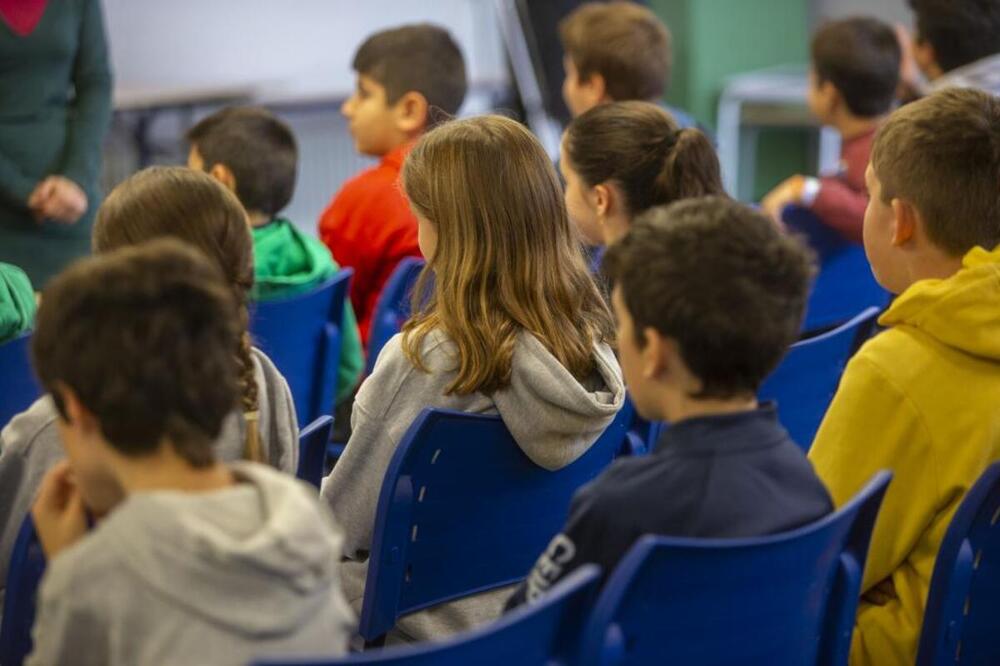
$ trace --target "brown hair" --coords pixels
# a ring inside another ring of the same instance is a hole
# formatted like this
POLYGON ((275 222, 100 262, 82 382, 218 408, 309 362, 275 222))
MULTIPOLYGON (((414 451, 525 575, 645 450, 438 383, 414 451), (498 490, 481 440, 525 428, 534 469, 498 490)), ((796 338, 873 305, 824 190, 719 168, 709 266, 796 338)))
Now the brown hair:
POLYGON ((370 77, 386 88, 387 104, 394 104, 407 92, 418 92, 426 99, 429 107, 440 109, 444 114, 430 114, 430 118, 452 116, 458 111, 465 97, 467 88, 465 63, 461 51, 448 31, 441 27, 426 23, 403 26, 378 32, 368 37, 354 56, 353 68, 359 73, 370 77))
POLYGON ((111 192, 98 210, 93 231, 93 247, 98 254, 157 238, 172 237, 190 243, 203 252, 222 272, 238 305, 241 330, 234 340, 235 354, 240 366, 242 402, 247 428, 245 458, 255 461, 264 460, 258 427, 258 392, 248 331, 247 291, 254 285, 253 242, 246 214, 235 195, 207 174, 182 167, 149 167, 126 179, 111 192))
POLYGON ((677 341, 685 363, 703 384, 695 398, 726 398, 755 394, 762 380, 771 372, 799 333, 812 273, 809 253, 799 241, 780 232, 766 216, 745 205, 722 197, 705 197, 652 208, 634 221, 624 239, 609 248, 601 268, 619 287, 627 310, 633 318, 636 344, 644 347, 647 327, 677 341))
POLYGON ((993 249, 1000 240, 1000 100, 987 93, 972 89, 955 88, 939 92, 906 105, 892 114, 876 134, 870 163, 881 186, 881 200, 888 205, 895 197, 906 200, 919 210, 926 224, 929 240, 954 256, 962 256, 975 245, 993 249))
POLYGON ((690 128, 681 130, 671 116, 658 106, 646 102, 630 101, 600 105, 575 118, 567 128, 564 141, 565 152, 570 166, 589 188, 609 181, 618 185, 624 194, 629 211, 635 215, 654 205, 664 205, 680 199, 724 193, 719 162, 712 143, 699 129, 690 128))
POLYGON ((95 415, 110 445, 127 456, 141 456, 154 452, 168 437, 176 453, 196 468, 214 462, 214 440, 219 436, 224 418, 237 405, 237 364, 230 347, 240 327, 236 306, 220 272, 196 250, 176 240, 160 239, 77 262, 51 281, 43 296, 32 341, 33 365, 64 420, 67 416, 60 385, 71 389, 87 409, 95 415))
POLYGON ((216 164, 222 164, 232 172, 236 182, 236 195, 247 211, 265 214, 272 217, 287 206, 292 197, 295 185, 298 153, 295 138, 289 126, 266 109, 258 107, 229 107, 221 110, 203 119, 186 133, 186 137, 204 161, 204 170, 208 171, 216 164))
POLYGON ((519 123, 499 116, 485 116, 450 122, 424 135, 405 161, 402 177, 405 191, 416 214, 432 223, 439 234, 437 248, 419 280, 413 299, 415 316, 404 325, 403 350, 414 365, 423 369, 420 352, 423 339, 434 330, 443 330, 458 347, 458 372, 447 393, 491 392, 508 386, 516 337, 522 329, 534 335, 575 377, 582 378, 594 371, 593 348, 595 341, 613 341, 612 317, 587 268, 580 245, 568 219, 556 172, 538 140, 519 123), (428 288, 428 273, 434 272, 433 286, 428 288))
POLYGON ((671 36, 667 28, 650 9, 632 2, 617 0, 613 2, 587 2, 580 6, 559 23, 559 32, 564 52, 573 63, 581 80, 588 79, 598 73, 604 79, 607 96, 616 101, 661 99, 669 85, 672 63, 671 36))
POLYGON ((901 51, 896 35, 892 27, 877 19, 866 17, 856 17, 826 23, 814 34, 811 45, 811 62, 819 83, 829 81, 837 89, 852 114, 863 117, 876 117, 887 113, 893 105, 899 81, 901 51))

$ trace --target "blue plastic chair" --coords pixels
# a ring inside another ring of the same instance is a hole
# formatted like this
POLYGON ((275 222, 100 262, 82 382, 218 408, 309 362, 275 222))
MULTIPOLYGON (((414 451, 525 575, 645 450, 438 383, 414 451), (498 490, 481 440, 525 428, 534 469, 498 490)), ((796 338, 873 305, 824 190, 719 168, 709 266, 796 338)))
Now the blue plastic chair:
POLYGON ((0 407, 0 428, 7 424, 12 417, 27 409, 43 393, 36 381, 31 367, 30 356, 31 332, 26 332, 0 345, 0 407))
POLYGON ((299 461, 296 475, 299 479, 307 482, 318 488, 325 473, 325 467, 327 448, 333 426, 333 418, 329 416, 321 416, 301 431, 299 437, 299 461))
POLYGON ((809 210, 799 206, 786 206, 782 213, 783 222, 791 231, 804 235, 818 256, 820 270, 812 286, 802 330, 807 333, 825 330, 845 322, 855 314, 869 307, 885 308, 891 300, 891 295, 880 286, 875 279, 862 246, 848 241, 837 232, 824 224, 809 210))
POLYGON ((518 446, 500 418, 446 410, 426 409, 415 419, 396 451, 386 471, 377 506, 359 633, 369 643, 376 642, 395 626, 397 618, 441 603, 521 581, 530 570, 535 559, 564 524, 573 492, 608 466, 624 440, 627 423, 621 413, 585 455, 559 471, 548 471, 534 464, 518 446))
POLYGON ((352 270, 343 268, 334 276, 309 293, 281 299, 256 302, 252 308, 250 329, 256 345, 268 355, 289 384, 299 423, 310 423, 321 416, 332 414, 336 394, 342 337, 341 323, 352 270))
POLYGON ((838 511, 808 526, 776 536, 740 539, 703 539, 645 536, 624 557, 606 583, 587 627, 581 662, 585 666, 605 665, 676 664, 765 666, 846 665, 870 534, 891 473, 879 472, 858 495, 838 511))
POLYGON ((302 660, 267 660, 255 662, 254 666, 344 666, 366 664, 377 664, 388 666, 506 666, 514 664, 521 666, 568 666, 574 663, 580 637, 597 591, 601 570, 595 565, 588 565, 578 569, 557 584, 536 603, 524 605, 491 624, 445 641, 371 651, 339 659, 318 661, 302 660))
POLYGON ((880 309, 872 307, 865 310, 837 328, 817 336, 793 344, 780 364, 764 382, 758 393, 761 400, 773 400, 777 402, 780 421, 794 441, 807 452, 837 389, 846 364, 857 349, 872 334, 880 309))
POLYGON ((385 285, 380 295, 370 324, 367 354, 366 374, 370 374, 381 350, 389 340, 400 331, 404 322, 409 318, 411 310, 410 298, 416 281, 425 265, 425 260, 414 257, 408 257, 401 260, 385 285))
POLYGON ((31 514, 24 519, 14 546, 6 579, 2 626, 0 626, 0 664, 7 666, 20 666, 32 649, 31 629, 34 623, 37 590, 46 566, 46 559, 36 534, 31 514))
POLYGON ((955 514, 941 544, 930 585, 916 662, 917 666, 940 666, 954 664, 992 666, 1000 663, 1000 528, 1000 463, 993 463, 983 474, 966 495, 955 514))

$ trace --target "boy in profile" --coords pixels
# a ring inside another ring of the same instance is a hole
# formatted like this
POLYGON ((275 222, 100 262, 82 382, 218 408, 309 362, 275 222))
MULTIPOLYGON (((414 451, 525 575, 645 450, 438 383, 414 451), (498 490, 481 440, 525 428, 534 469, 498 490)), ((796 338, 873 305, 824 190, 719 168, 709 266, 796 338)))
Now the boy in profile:
MULTIPOLYGON (((296 180, 298 153, 292 128, 264 108, 234 107, 221 110, 203 119, 187 132, 190 145, 188 167, 208 173, 236 194, 247 213, 251 224, 254 244, 254 285, 250 296, 259 301, 282 298, 308 292, 335 275, 339 267, 324 244, 299 230, 290 220, 279 215, 292 198, 296 180)), ((345 303, 342 321, 342 340, 336 397, 337 403, 348 400, 359 382, 364 365, 364 354, 353 309, 349 303, 345 303)))
POLYGON ((574 118, 596 106, 605 102, 638 100, 663 105, 671 114, 681 128, 697 127, 696 121, 684 111, 665 105, 663 99, 670 82, 673 59, 671 35, 668 28, 649 8, 630 1, 616 0, 609 2, 585 2, 560 22, 559 31, 564 54, 564 69, 563 98, 574 118))
POLYGON ((357 75, 357 88, 341 108, 359 153, 379 158, 379 164, 362 172, 344 185, 319 219, 319 235, 340 265, 354 268, 350 297, 358 319, 362 341, 367 347, 368 333, 377 300, 386 281, 403 258, 421 256, 417 240, 417 223, 397 181, 404 158, 416 139, 437 122, 457 113, 466 93, 466 72, 462 53, 449 33, 442 28, 427 24, 416 24, 383 31, 370 36, 356 52, 353 65, 357 75))
POLYGON ((818 30, 812 40, 808 95, 808 107, 821 124, 834 127, 842 138, 839 172, 820 177, 792 176, 773 189, 762 201, 763 210, 780 222, 783 210, 788 204, 796 204, 810 209, 821 222, 835 230, 846 240, 860 244, 862 240, 862 226, 868 195, 864 176, 876 130, 893 106, 899 81, 900 48, 893 28, 877 19, 862 17, 829 22, 818 30))
POLYGON ((849 363, 808 455, 840 506, 877 470, 887 468, 894 472, 871 539, 851 652, 852 666, 900 666, 914 663, 929 585, 942 539, 963 497, 989 464, 1000 459, 1000 279, 1000 100, 976 89, 952 88, 908 104, 892 114, 877 133, 866 177, 871 195, 864 221, 864 245, 876 280, 897 298, 878 321, 885 330, 864 344, 849 363))
POLYGON ((342 595, 339 574, 342 536, 331 516, 305 484, 263 465, 247 462, 225 465, 217 461, 213 447, 225 417, 239 404, 238 366, 231 344, 241 327, 236 303, 220 272, 195 250, 174 240, 159 240, 78 262, 54 279, 44 293, 33 338, 33 361, 39 378, 59 411, 58 427, 67 458, 46 474, 31 512, 48 564, 39 595, 31 665, 223 664, 242 665, 259 656, 344 652, 352 615, 342 595), (87 507, 100 507, 108 512, 88 531, 87 507))
POLYGON ((812 271, 807 253, 796 240, 781 233, 764 215, 723 197, 707 197, 655 208, 636 219, 624 239, 609 248, 602 267, 613 283, 612 302, 618 324, 619 357, 626 384, 639 414, 647 420, 671 422, 649 456, 622 458, 574 496, 567 524, 543 554, 528 578, 508 603, 508 607, 535 599, 576 568, 588 563, 598 564, 606 576, 642 535, 730 538, 760 536, 790 530, 816 520, 832 511, 832 500, 801 449, 780 426, 774 404, 757 404, 757 389, 798 335, 812 271))

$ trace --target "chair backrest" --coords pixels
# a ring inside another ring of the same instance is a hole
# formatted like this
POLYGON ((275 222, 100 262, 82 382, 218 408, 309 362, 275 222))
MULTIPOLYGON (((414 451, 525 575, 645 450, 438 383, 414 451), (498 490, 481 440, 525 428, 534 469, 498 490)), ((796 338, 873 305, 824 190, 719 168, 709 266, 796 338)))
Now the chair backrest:
POLYGON ((34 623, 37 590, 46 565, 46 560, 36 533, 30 513, 23 521, 13 549, 6 580, 2 624, 0 628, 0 663, 4 666, 20 666, 32 649, 31 629, 34 623))
POLYGON ((299 437, 299 460, 296 476, 301 480, 307 481, 318 489, 325 472, 326 453, 333 426, 333 418, 329 416, 321 416, 301 430, 299 437))
POLYGON ((514 664, 521 666, 567 666, 573 663, 583 629, 597 591, 600 574, 597 565, 588 565, 578 569, 561 581, 536 602, 522 606, 491 624, 445 641, 373 651, 327 661, 258 661, 254 666, 342 666, 366 664, 381 664, 387 666, 506 666, 514 664))
POLYGON ((585 636, 581 664, 590 665, 672 664, 788 666, 826 664, 846 665, 869 537, 891 475, 884 471, 877 474, 856 497, 838 511, 810 525, 776 536, 741 539, 700 539, 647 536, 640 539, 616 567, 598 599, 585 636))
POLYGON ((814 213, 800 206, 792 205, 783 209, 782 218, 786 226, 794 232, 804 235, 819 257, 819 271, 812 286, 802 330, 806 332, 824 330, 842 323, 857 313, 868 307, 884 308, 892 298, 876 281, 862 246, 849 242, 832 229, 818 220, 814 213))
POLYGON ((387 633, 401 616, 427 607, 522 580, 546 545, 564 524, 573 492, 608 466, 624 440, 627 423, 620 414, 585 455, 559 471, 548 471, 536 465, 523 453, 500 418, 445 410, 426 409, 416 418, 396 450, 385 475, 378 502, 359 630, 360 635, 370 642, 387 633))
POLYGON ((0 345, 0 428, 7 424, 13 416, 27 409, 42 393, 31 368, 30 355, 31 333, 26 332, 0 345))
POLYGON ((300 423, 310 423, 320 416, 332 414, 336 392, 342 336, 342 318, 352 270, 344 269, 309 293, 287 298, 257 302, 252 305, 250 328, 255 344, 268 355, 289 384, 300 423))
POLYGON ((408 257, 401 260, 386 283, 377 301, 375 310, 370 324, 367 355, 366 373, 370 374, 380 351, 389 340, 401 330, 403 324, 410 315, 410 299, 414 285, 425 265, 425 260, 414 257, 408 257))
POLYGON ((930 585, 916 663, 920 666, 955 664, 993 665, 1000 664, 1000 560, 1000 462, 991 465, 969 491, 954 515, 940 547, 930 585))
POLYGON ((793 344, 779 365, 763 383, 758 393, 761 400, 773 400, 777 402, 780 420, 794 441, 805 450, 809 449, 821 422, 832 400, 847 362, 861 344, 870 336, 879 313, 878 308, 870 307, 837 328, 817 336, 793 344))

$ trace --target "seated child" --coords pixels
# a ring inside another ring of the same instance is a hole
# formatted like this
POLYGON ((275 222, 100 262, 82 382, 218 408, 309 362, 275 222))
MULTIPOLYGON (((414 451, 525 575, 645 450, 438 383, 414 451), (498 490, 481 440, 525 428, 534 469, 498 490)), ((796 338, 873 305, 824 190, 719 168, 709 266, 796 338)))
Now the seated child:
POLYGON ((963 496, 989 464, 1000 459, 1000 273, 1000 192, 1000 100, 973 89, 948 89, 904 106, 891 115, 876 136, 867 178, 871 199, 865 216, 864 243, 876 280, 897 297, 878 323, 887 329, 868 341, 849 363, 809 454, 838 505, 844 503, 876 471, 887 467, 895 472, 871 540, 851 654, 853 666, 913 664, 935 558, 944 534, 963 496))
POLYGON ((565 200, 569 215, 589 246, 603 246, 614 242, 627 233, 631 219, 653 206, 668 204, 681 199, 724 193, 718 159, 710 140, 697 128, 681 129, 669 114, 655 105, 643 102, 621 102, 600 105, 575 118, 565 131, 561 145, 560 169, 566 184, 565 200))
POLYGON ((914 73, 919 70, 930 80, 929 91, 911 75, 905 82, 913 95, 954 87, 967 87, 976 88, 995 95, 1000 94, 1000 0, 978 0, 974 2, 955 2, 951 0, 907 0, 915 15, 916 34, 912 44, 905 51, 909 57, 907 71, 914 73))
POLYGON ((806 251, 794 240, 780 233, 764 215, 723 197, 708 197, 654 208, 636 220, 626 237, 608 249, 603 268, 613 283, 612 301, 618 324, 619 355, 629 392, 642 418, 670 422, 650 456, 622 458, 574 496, 565 530, 554 538, 527 579, 508 603, 508 608, 535 599, 581 564, 598 563, 607 577, 637 539, 646 534, 693 537, 730 538, 758 536, 787 531, 819 519, 832 511, 831 499, 803 453, 779 424, 774 404, 758 405, 755 392, 797 336, 805 305, 811 271, 806 251))
MULTIPOLYGON (((216 455, 225 462, 243 459, 264 462, 293 475, 298 464, 298 429, 293 400, 285 380, 264 353, 250 346, 247 330, 246 294, 253 284, 253 245, 245 213, 235 196, 209 176, 183 167, 150 167, 128 178, 111 192, 98 211, 93 232, 93 248, 99 254, 161 237, 175 237, 198 248, 218 265, 240 306, 241 329, 232 341, 232 350, 240 365, 240 406, 232 410, 215 445, 216 455)), ((58 429, 58 413, 51 396, 45 395, 0 431, 0 586, 4 584, 10 554, 21 523, 46 471, 63 458, 58 429)))
POLYGON ((7 341, 30 329, 33 324, 36 302, 32 286, 26 274, 19 267, 9 264, 0 262, 0 344, 7 341))
POLYGON ((242 314, 222 273, 199 251, 176 240, 162 239, 80 261, 52 281, 44 294, 33 339, 33 361, 43 385, 53 398, 67 459, 47 471, 31 513, 48 563, 40 588, 31 664, 111 665, 204 663, 242 665, 257 656, 344 652, 352 618, 341 591, 338 571, 342 537, 331 516, 303 483, 253 462, 219 463, 214 446, 226 417, 239 403, 241 365, 232 351, 232 340, 243 330, 242 314), (106 514, 88 533, 88 510, 106 514))
MULTIPOLYGON (((544 469, 560 469, 583 455, 608 426, 624 402, 624 388, 614 353, 612 317, 589 273, 564 208, 556 172, 538 140, 519 123, 496 115, 451 122, 428 133, 414 148, 403 169, 403 187, 418 220, 421 250, 429 263, 414 293, 415 314, 400 333, 389 341, 357 395, 353 415, 354 435, 320 491, 346 529, 344 583, 349 602, 360 608, 380 486, 395 449, 417 415, 427 407, 499 414, 526 455, 544 469)), ((501 590, 463 599, 403 618, 398 625, 403 638, 420 640, 439 638, 497 617, 506 594, 501 590)))
POLYGON ((606 2, 585 2, 560 22, 559 30, 564 56, 565 76, 563 86, 563 99, 574 118, 604 102, 637 100, 665 106, 682 128, 697 127, 697 122, 684 111, 666 106, 663 102, 671 77, 673 56, 671 35, 666 25, 648 8, 637 3, 620 1, 606 2))
POLYGON ((812 210, 819 220, 848 240, 857 243, 862 243, 862 223, 868 196, 864 175, 876 129, 893 105, 899 80, 900 47, 892 27, 872 18, 853 18, 827 23, 813 36, 808 102, 811 111, 821 123, 835 128, 842 137, 840 172, 818 178, 798 175, 788 178, 762 199, 762 208, 775 219, 780 221, 783 209, 790 204, 797 204, 812 210))
MULTIPOLYGON (((297 147, 293 133, 285 123, 264 108, 226 108, 202 120, 186 134, 191 144, 188 162, 190 167, 210 174, 235 193, 247 212, 253 232, 255 282, 250 297, 258 301, 281 298, 307 292, 335 275, 339 268, 322 242, 299 231, 291 221, 278 215, 291 199, 296 179, 297 147)), ((340 402, 350 397, 359 381, 364 364, 364 355, 351 303, 345 303, 342 326, 343 331, 336 401, 340 402)))
POLYGON ((353 66, 357 73, 357 89, 340 109, 346 118, 358 152, 379 158, 379 165, 364 171, 344 185, 319 219, 319 235, 341 266, 354 268, 350 295, 358 321, 362 342, 367 345, 369 327, 380 292, 399 262, 406 257, 421 255, 417 240, 417 225, 398 183, 403 160, 417 138, 443 117, 457 113, 466 93, 466 71, 461 51, 446 30, 429 24, 416 24, 379 32, 369 37, 355 53, 353 66))

